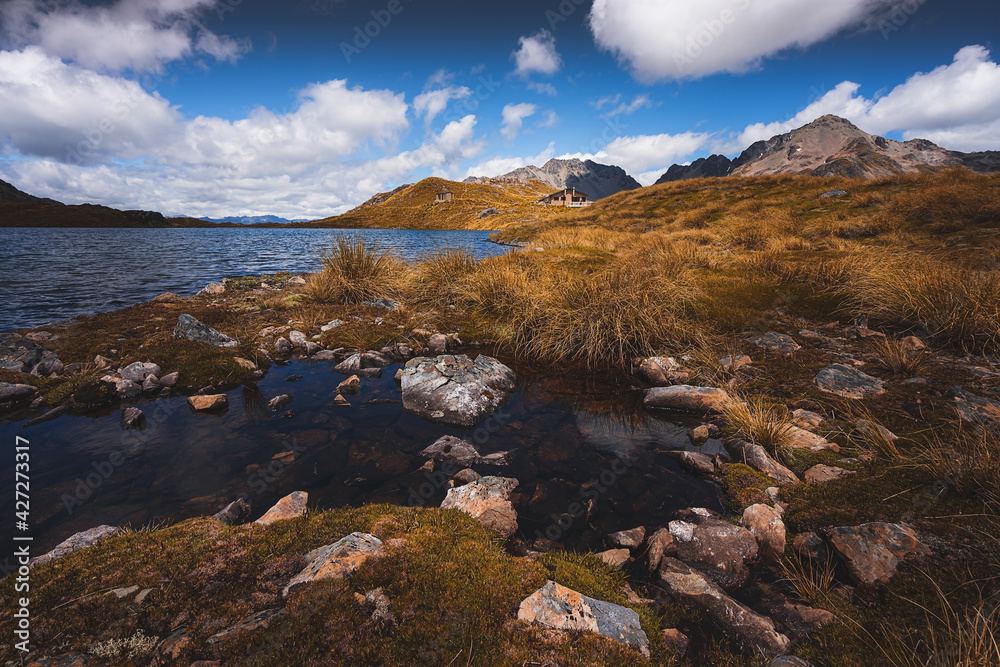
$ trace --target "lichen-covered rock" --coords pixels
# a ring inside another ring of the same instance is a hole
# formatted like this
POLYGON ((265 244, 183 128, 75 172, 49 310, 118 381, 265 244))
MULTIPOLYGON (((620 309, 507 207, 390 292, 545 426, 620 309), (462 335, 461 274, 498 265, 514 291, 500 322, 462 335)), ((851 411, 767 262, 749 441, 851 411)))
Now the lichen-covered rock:
POLYGON ((816 430, 825 420, 823 416, 817 413, 803 409, 796 409, 793 413, 793 421, 796 426, 804 430, 812 432, 816 430))
POLYGON ((774 332, 769 332, 753 339, 752 343, 768 352, 788 356, 802 348, 797 344, 793 338, 785 334, 774 332))
POLYGON ((492 357, 481 355, 473 362, 467 355, 446 355, 435 358, 420 357, 410 360, 405 366, 401 381, 403 406, 405 411, 438 423, 463 427, 471 427, 494 414, 509 398, 515 387, 515 374, 511 369, 492 357))
POLYGON ((780 561, 784 553, 786 540, 786 528, 779 511, 770 505, 756 504, 745 509, 740 521, 740 526, 748 529, 751 533, 756 538, 762 559, 774 562, 780 561))
POLYGON ((743 587, 749 580, 749 565, 757 561, 759 554, 759 547, 753 534, 746 529, 716 518, 703 518, 700 523, 690 523, 686 521, 671 521, 668 528, 676 543, 677 558, 702 571, 725 590, 733 590, 743 587))
POLYGON ((300 517, 305 515, 308 501, 308 492, 296 491, 281 499, 261 517, 254 523, 257 525, 266 526, 278 521, 300 517))
POLYGON ((743 440, 735 439, 727 442, 727 446, 732 452, 735 460, 740 461, 771 478, 777 484, 782 487, 793 486, 801 483, 798 477, 789 469, 770 456, 763 447, 743 440))
POLYGON ((755 650, 772 655, 785 652, 791 643, 787 637, 777 632, 772 621, 731 598, 722 589, 703 574, 674 558, 665 558, 659 572, 660 580, 667 592, 683 604, 701 610, 709 617, 728 635, 746 642, 755 650))
POLYGON ((620 606, 588 597, 549 580, 543 587, 521 602, 518 612, 518 620, 564 631, 589 631, 608 637, 649 657, 649 643, 636 611, 620 606))
POLYGON ((875 522, 853 527, 840 527, 831 529, 828 533, 829 543, 844 563, 852 577, 860 584, 869 587, 888 582, 892 577, 901 563, 906 560, 930 555, 931 551, 918 537, 914 530, 904 525, 879 522, 875 522))
POLYGON ((121 532, 120 528, 107 525, 102 525, 83 532, 78 533, 70 537, 45 554, 30 561, 32 567, 56 560, 109 539, 117 535, 121 532))
POLYGON ((235 348, 239 343, 228 336, 204 324, 189 314, 182 314, 173 332, 173 338, 183 338, 197 342, 224 348, 235 348))
POLYGON ((980 424, 1000 436, 1000 402, 984 398, 970 393, 958 386, 954 386, 946 395, 952 402, 961 419, 967 422, 980 424))
POLYGON ((308 565, 299 574, 292 578, 283 590, 283 596, 287 596, 297 588, 314 581, 349 578, 364 563, 371 558, 381 555, 384 550, 383 542, 370 534, 355 532, 330 545, 324 546, 307 554, 308 565))
POLYGON ((839 453, 841 448, 835 443, 831 442, 819 435, 797 426, 791 426, 787 431, 787 441, 784 445, 789 447, 809 449, 812 451, 820 451, 827 450, 839 453))
POLYGON ((822 369, 815 378, 816 384, 822 391, 846 398, 858 400, 883 394, 886 392, 884 382, 857 369, 840 364, 835 364, 822 369))
POLYGON ((509 500, 510 492, 519 485, 517 479, 487 476, 463 486, 449 489, 441 507, 457 509, 467 514, 506 539, 517 532, 517 514, 509 500))
POLYGON ((420 455, 436 461, 449 462, 464 467, 476 465, 485 465, 505 466, 510 464, 511 452, 500 452, 482 456, 477 448, 471 443, 453 436, 446 435, 440 438, 422 451, 420 455))
POLYGON ((636 528, 613 533, 608 536, 609 541, 614 545, 620 548, 634 549, 641 546, 645 538, 646 532, 645 527, 640 526, 636 528))
POLYGON ((704 414, 723 411, 730 399, 728 394, 724 389, 705 387, 697 387, 686 385, 678 385, 667 387, 656 387, 649 390, 644 400, 646 407, 666 409, 677 411, 704 414))
POLYGON ((136 362, 127 366, 119 371, 120 377, 124 380, 128 380, 136 383, 141 384, 150 376, 160 377, 161 369, 157 364, 149 362, 144 363, 140 362, 136 362))

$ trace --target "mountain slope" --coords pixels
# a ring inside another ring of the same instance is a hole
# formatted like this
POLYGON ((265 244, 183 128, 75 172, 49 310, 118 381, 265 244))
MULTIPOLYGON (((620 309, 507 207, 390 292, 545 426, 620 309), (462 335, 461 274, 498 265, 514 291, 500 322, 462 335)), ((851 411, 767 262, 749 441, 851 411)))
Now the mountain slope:
POLYGON ((282 225, 290 227, 430 229, 464 229, 495 230, 504 229, 512 225, 547 219, 558 213, 557 207, 550 207, 537 204, 538 200, 552 191, 548 185, 537 180, 524 181, 495 179, 483 182, 467 183, 453 182, 438 178, 427 178, 415 184, 402 186, 390 192, 377 194, 368 201, 345 214, 311 222, 282 225), (446 190, 454 194, 453 201, 437 202, 436 195, 446 190))
MULTIPOLYGON (((529 166, 517 169, 499 177, 501 179, 513 179, 525 181, 534 179, 549 184, 553 191, 569 187, 575 188, 588 194, 592 200, 601 199, 625 190, 637 189, 642 186, 620 167, 600 164, 589 160, 570 159, 566 160, 550 159, 543 167, 529 166)), ((466 182, 479 182, 483 180, 472 178, 466 182)))
POLYGON ((62 204, 54 200, 41 198, 33 196, 19 190, 11 184, 0 179, 0 202, 12 202, 51 205, 61 206, 62 204))
POLYGON ((927 140, 917 139, 901 142, 867 133, 843 118, 829 114, 790 132, 754 143, 733 161, 718 154, 688 165, 673 165, 657 183, 709 176, 749 176, 783 174, 809 174, 815 176, 843 176, 853 178, 879 178, 897 174, 933 171, 952 166, 965 166, 976 171, 989 172, 1000 170, 1000 152, 963 153, 942 148, 927 140))

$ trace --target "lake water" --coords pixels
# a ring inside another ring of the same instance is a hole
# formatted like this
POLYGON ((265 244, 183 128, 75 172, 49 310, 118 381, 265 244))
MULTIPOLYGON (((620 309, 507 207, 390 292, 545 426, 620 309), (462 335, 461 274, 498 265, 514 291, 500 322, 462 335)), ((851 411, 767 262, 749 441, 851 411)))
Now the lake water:
POLYGON ((59 229, 1 228, 0 233, 0 298, 0 331, 32 327, 57 320, 115 310, 149 300, 166 291, 185 296, 196 293, 208 283, 226 278, 283 271, 298 272, 314 271, 320 266, 319 256, 338 236, 359 237, 410 260, 428 252, 445 247, 466 248, 478 259, 504 253, 506 248, 487 242, 489 231, 365 230, 255 228, 203 229, 59 229))
MULTIPOLYGON (((60 418, 26 428, 26 415, 0 425, 0 441, 13 443, 16 435, 29 440, 31 451, 31 514, 35 553, 41 553, 72 534, 101 524, 141 526, 213 514, 237 496, 249 496, 258 517, 279 498, 295 490, 308 491, 310 505, 326 508, 377 502, 439 506, 446 493, 446 477, 423 472, 420 451, 445 434, 477 442, 483 454, 507 450, 513 454, 509 467, 477 466, 477 472, 517 478, 520 483, 512 498, 519 517, 521 539, 529 543, 541 537, 581 550, 602 550, 604 534, 641 525, 653 528, 665 525, 679 508, 698 506, 721 509, 714 483, 688 475, 663 450, 692 448, 685 428, 701 422, 671 423, 661 415, 647 413, 642 406, 643 391, 598 379, 540 375, 500 356, 518 372, 518 389, 498 415, 502 426, 494 432, 456 429, 430 423, 404 412, 399 402, 401 391, 393 379, 397 367, 386 368, 380 379, 364 379, 361 394, 350 398, 352 409, 332 407, 333 391, 344 376, 332 370, 332 364, 301 361, 273 368, 258 385, 228 391, 229 410, 218 416, 192 413, 183 396, 139 404, 148 418, 145 432, 123 431, 119 424, 122 407, 60 418), (288 415, 268 412, 265 401, 283 393, 295 396, 288 415), (573 517, 575 510, 593 500, 590 515, 573 517)), ((12 466, 6 465, 0 486, 4 498, 14 497, 12 466)), ((699 452, 716 453, 721 444, 712 440, 699 452)))

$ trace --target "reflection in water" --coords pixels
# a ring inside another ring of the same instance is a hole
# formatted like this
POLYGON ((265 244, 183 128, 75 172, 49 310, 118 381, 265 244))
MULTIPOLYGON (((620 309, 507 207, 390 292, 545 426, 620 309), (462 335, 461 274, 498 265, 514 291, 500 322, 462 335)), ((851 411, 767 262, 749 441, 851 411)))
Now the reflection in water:
MULTIPOLYGON (((439 505, 447 489, 440 479, 423 472, 420 451, 446 433, 474 441, 484 454, 508 450, 515 453, 509 468, 478 467, 477 472, 515 477, 520 483, 512 498, 519 515, 522 540, 557 539, 571 549, 601 549, 604 534, 641 525, 664 526, 679 508, 697 505, 721 510, 714 484, 690 476, 661 451, 686 446, 686 429, 646 414, 634 398, 639 392, 593 383, 583 388, 569 380, 525 375, 493 432, 455 429, 428 423, 402 411, 392 368, 379 379, 366 379, 350 410, 330 406, 330 395, 343 377, 328 364, 295 362, 290 366, 274 368, 257 386, 237 389, 242 408, 216 416, 192 413, 182 396, 143 405, 153 427, 138 435, 120 430, 118 409, 84 417, 64 417, 20 431, 20 423, 0 425, 0 437, 11 441, 16 433, 32 440, 32 504, 37 549, 49 548, 71 534, 102 524, 138 526, 214 513, 237 496, 248 496, 258 516, 279 498, 297 489, 310 493, 310 505, 325 508, 376 503, 439 505), (266 401, 293 389, 295 413, 288 417, 268 411, 266 401), (292 386, 284 381, 289 375, 304 376, 292 386)), ((0 492, 13 494, 13 478, 8 472, 0 492)))

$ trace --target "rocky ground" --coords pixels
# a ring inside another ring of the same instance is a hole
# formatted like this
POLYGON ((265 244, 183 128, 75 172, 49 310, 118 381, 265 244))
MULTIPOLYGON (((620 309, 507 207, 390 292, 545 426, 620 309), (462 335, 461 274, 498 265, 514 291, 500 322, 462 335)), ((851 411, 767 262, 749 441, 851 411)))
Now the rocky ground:
MULTIPOLYGON (((943 635, 929 616, 951 613, 962 628, 978 609, 995 639, 998 545, 994 505, 966 476, 969 457, 998 456, 994 448, 964 449, 955 441, 931 448, 932 434, 961 432, 994 446, 1000 433, 1000 371, 996 360, 931 349, 917 336, 894 342, 863 320, 818 322, 777 311, 765 330, 733 336, 729 348, 637 360, 627 381, 643 388, 648 412, 701 416, 686 448, 668 452, 697 475, 716 480, 728 511, 724 516, 692 506, 666 525, 624 526, 606 537, 607 550, 593 554, 567 554, 559 542, 521 538, 510 495, 519 480, 476 472, 475 467, 502 462, 507 452, 482 456, 473 442, 444 438, 425 449, 428 471, 448 471, 450 489, 441 509, 374 507, 310 511, 306 493, 291 494, 253 523, 238 499, 215 516, 137 533, 104 525, 70 539, 31 565, 36 621, 31 665, 175 664, 184 665, 289 664, 288 651, 296 651, 295 664, 708 664, 811 665, 923 664, 921 655, 947 655, 966 635, 943 635)), ((514 371, 485 353, 475 326, 449 312, 418 312, 386 298, 351 307, 286 310, 305 281, 285 274, 212 285, 191 300, 165 295, 155 302, 61 326, 4 336, 0 343, 0 408, 7 419, 46 419, 120 403, 123 429, 142 429, 145 415, 129 402, 141 396, 185 394, 194 412, 220 409, 226 388, 261 377, 273 365, 301 355, 351 376, 336 389, 344 406, 366 377, 408 359, 398 378, 404 409, 431 421, 470 428, 490 417, 514 391, 514 371), (270 300, 281 309, 246 308, 270 300)), ((10 644, 1 647, 8 664, 20 664, 10 644)), ((283 411, 288 397, 276 397, 269 409, 283 411)), ((9 624, 13 607, 5 603, 0 618, 9 624)))

